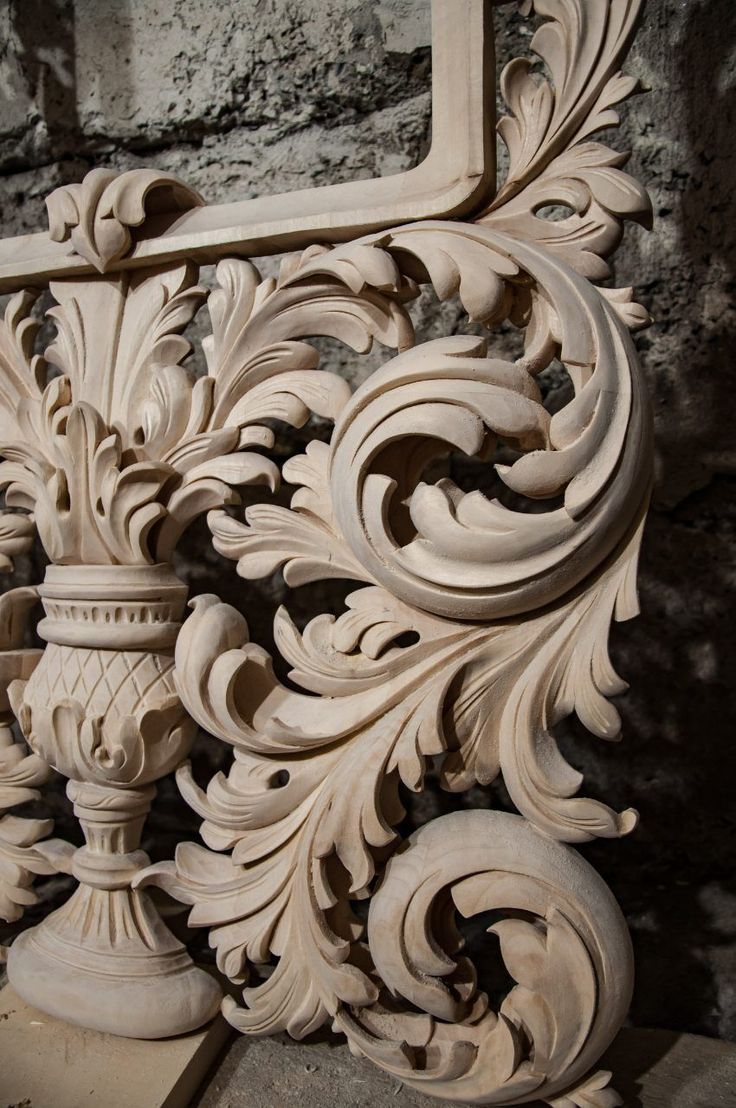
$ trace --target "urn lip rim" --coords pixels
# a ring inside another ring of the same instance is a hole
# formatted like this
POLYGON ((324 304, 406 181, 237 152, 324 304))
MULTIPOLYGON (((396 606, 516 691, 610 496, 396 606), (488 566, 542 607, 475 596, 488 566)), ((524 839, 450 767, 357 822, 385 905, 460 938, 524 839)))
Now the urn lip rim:
POLYGON ((167 579, 181 583, 170 562, 158 562, 156 563, 136 563, 132 564, 114 563, 49 563, 46 567, 46 578, 51 580, 73 577, 99 579, 106 577, 129 578, 134 581, 140 578, 167 579))
POLYGON ((169 562, 137 565, 103 564, 50 564, 46 567, 45 578, 38 590, 42 598, 90 600, 153 600, 170 601, 185 597, 189 587, 178 578, 169 562))
POLYGON ((38 635, 49 643, 68 646, 125 650, 170 650, 175 643, 184 612, 189 587, 177 577, 169 562, 150 565, 48 565, 43 583, 37 589, 47 615, 37 626, 38 635))

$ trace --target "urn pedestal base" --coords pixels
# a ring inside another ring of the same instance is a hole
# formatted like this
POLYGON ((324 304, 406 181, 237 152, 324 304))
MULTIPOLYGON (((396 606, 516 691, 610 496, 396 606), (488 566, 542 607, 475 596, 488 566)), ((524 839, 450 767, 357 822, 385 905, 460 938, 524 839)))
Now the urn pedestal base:
POLYGON ((80 888, 67 904, 47 918, 42 924, 18 936, 9 952, 7 975, 16 992, 29 1004, 49 1014, 82 1027, 138 1039, 165 1038, 196 1030, 217 1014, 222 993, 215 979, 193 964, 186 950, 163 924, 146 892, 122 891, 95 898, 95 890, 80 888), (99 939, 71 933, 69 916, 88 909, 91 917, 101 908, 112 931, 121 927, 120 939, 106 950, 99 939))
POLYGON ((68 868, 81 883, 69 900, 37 926, 21 934, 10 949, 7 966, 9 981, 26 1002, 54 1016, 93 1030, 142 1039, 170 1037, 192 1031, 211 1019, 218 1011, 222 992, 213 978, 194 965, 187 951, 164 923, 148 892, 130 887, 137 873, 149 863, 148 854, 138 849, 141 829, 155 791, 152 786, 142 789, 119 789, 71 781, 66 788, 89 841, 70 855, 68 868))

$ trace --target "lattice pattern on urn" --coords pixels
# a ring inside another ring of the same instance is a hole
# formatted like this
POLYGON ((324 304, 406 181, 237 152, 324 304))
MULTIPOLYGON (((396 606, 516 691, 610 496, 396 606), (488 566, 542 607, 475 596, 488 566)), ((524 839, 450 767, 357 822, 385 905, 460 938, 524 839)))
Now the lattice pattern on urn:
MULTIPOLYGON (((10 950, 10 975, 24 994, 53 1011, 38 969, 62 965, 60 1015, 82 974, 101 1018, 83 1001, 74 1018, 128 1034, 165 1034, 203 1022, 219 1000, 157 918, 146 889, 156 884, 192 907, 190 923, 208 928, 221 972, 245 987, 242 1004, 226 1000, 227 1019, 245 1033, 305 1035, 329 1021, 358 1053, 431 1095, 473 1103, 514 1104, 540 1099, 559 1108, 621 1103, 596 1063, 625 1018, 632 984, 631 948, 622 915, 602 881, 568 844, 628 833, 637 815, 579 795, 583 781, 558 750, 553 729, 573 711, 595 737, 617 739, 621 722, 609 698, 625 687, 607 658, 609 623, 636 614, 636 563, 651 482, 651 417, 629 332, 648 321, 629 289, 597 288, 626 219, 649 221, 647 193, 621 169, 625 159, 590 137, 619 121, 613 108, 636 88, 619 70, 640 6, 640 0, 534 0, 544 22, 531 41, 550 79, 518 59, 505 69, 501 88, 510 111, 498 127, 511 157, 507 180, 471 220, 421 220, 284 255, 277 277, 264 279, 242 250, 218 262, 215 290, 207 296, 191 257, 154 267, 51 281, 57 337, 42 359, 33 355, 32 292, 15 296, 0 332, 0 483, 7 491, 7 554, 28 543, 29 513, 53 564, 39 592, 47 613, 39 628, 49 644, 9 689, 39 774, 48 763, 65 774, 89 843, 82 851, 34 845, 47 827, 27 832, 37 873, 50 858, 82 883, 72 902, 10 950), (317 614, 300 633, 284 608, 275 614, 275 643, 291 668, 289 686, 277 680, 269 653, 250 640, 246 618, 213 595, 197 597, 180 631, 185 591, 168 564, 184 528, 205 512, 215 547, 249 580, 281 571, 292 588, 329 577, 357 581, 343 614, 317 614), (502 777, 517 813, 455 811, 400 842, 401 788, 419 792, 431 765, 451 793, 502 777), (202 819, 203 845, 182 843, 174 861, 151 866, 137 846, 155 780, 175 766, 182 793, 202 819), (514 986, 495 1011, 463 955, 455 916, 505 912, 493 928, 514 986), (429 465, 456 450, 491 465, 499 442, 514 460, 495 468, 516 508, 444 480, 423 481, 429 465), (455 335, 416 345, 410 308, 423 284, 460 306, 488 335, 455 335), (364 354, 376 340, 396 353, 357 389, 321 367, 313 336, 329 336, 364 354), (186 761, 196 723, 235 749, 231 768, 201 788, 186 761), (279 422, 301 428, 313 413, 334 423, 332 435, 279 467, 270 456, 279 422), (573 399, 552 417, 544 407, 537 377, 559 358, 575 386, 573 399), (190 350, 182 332, 206 300, 212 330, 203 344, 208 371, 196 379, 182 364, 190 350), (141 1017, 131 966, 146 947, 162 1004, 141 1017), (282 479, 295 487, 289 507, 275 505, 266 493, 239 518, 237 486, 276 488, 282 479), (525 347, 517 360, 494 356, 493 331, 504 323, 520 329, 525 347), (133 1009, 122 1027, 101 981, 105 967, 133 1009), (111 912, 129 924, 128 945, 115 942, 111 912), (175 1028, 164 1019, 173 995, 181 1013, 175 1028), (571 212, 547 221, 542 210, 557 203, 571 212), (370 898, 366 924, 354 902, 370 898)), ((112 199, 131 189, 142 220, 147 183, 127 176, 125 188, 98 177, 52 203, 99 269, 124 257, 131 237, 101 221, 129 209, 112 199)))

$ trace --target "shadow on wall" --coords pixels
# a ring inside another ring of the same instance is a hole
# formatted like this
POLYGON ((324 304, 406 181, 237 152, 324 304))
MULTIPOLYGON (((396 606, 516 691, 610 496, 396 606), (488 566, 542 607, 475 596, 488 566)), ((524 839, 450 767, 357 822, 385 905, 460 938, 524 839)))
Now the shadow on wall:
POLYGON ((733 348, 736 296, 736 192, 732 186, 736 164, 736 70, 733 63, 736 46, 736 7, 731 0, 707 0, 703 3, 685 5, 688 15, 676 56, 676 71, 682 75, 682 100, 691 180, 681 183, 675 217, 679 225, 678 245, 684 281, 691 285, 692 296, 684 318, 670 319, 672 329, 682 328, 682 358, 675 375, 679 388, 679 406, 698 412, 697 428, 684 440, 676 433, 659 443, 668 468, 701 466, 708 476, 720 471, 734 476, 734 442, 731 403, 735 381, 733 348))
POLYGON ((136 73, 133 67, 129 0, 117 0, 110 6, 82 5, 71 0, 11 0, 9 52, 18 56, 14 59, 16 70, 22 77, 31 114, 23 139, 31 143, 31 149, 25 152, 23 140, 19 142, 17 156, 5 166, 5 172, 27 169, 29 164, 56 162, 57 185, 80 180, 84 173, 113 149, 116 143, 106 132, 103 121, 95 127, 95 110, 101 122, 113 103, 116 117, 126 119, 134 110, 136 73), (78 61, 81 48, 88 62, 84 75, 84 88, 79 85, 78 61), (102 43, 107 43, 112 35, 115 42, 112 67, 110 50, 104 52, 104 70, 102 43), (90 118, 81 119, 79 107, 82 101, 91 109, 90 118))
POLYGON ((15 0, 13 7, 13 26, 19 50, 18 64, 26 79, 28 91, 35 101, 40 116, 46 126, 48 151, 50 157, 67 156, 78 136, 79 124, 77 105, 76 65, 75 52, 75 15, 74 4, 68 0, 15 0))
POLYGON ((732 985, 736 964, 736 753, 734 748, 736 629, 728 601, 734 590, 736 515, 734 495, 734 371, 736 260, 736 90, 733 65, 736 42, 736 5, 730 0, 690 3, 671 68, 679 87, 659 90, 662 103, 675 94, 685 126, 675 137, 684 156, 659 194, 675 198, 659 214, 675 223, 674 258, 661 258, 663 278, 650 292, 655 325, 649 335, 649 363, 662 471, 645 539, 641 570, 642 618, 614 633, 614 661, 632 686, 623 703, 624 747, 595 756, 597 765, 611 766, 601 774, 605 799, 639 808, 643 822, 631 838, 619 844, 598 844, 585 851, 616 891, 630 918, 637 954, 637 983, 632 1015, 634 1023, 736 1038, 736 996, 732 985))

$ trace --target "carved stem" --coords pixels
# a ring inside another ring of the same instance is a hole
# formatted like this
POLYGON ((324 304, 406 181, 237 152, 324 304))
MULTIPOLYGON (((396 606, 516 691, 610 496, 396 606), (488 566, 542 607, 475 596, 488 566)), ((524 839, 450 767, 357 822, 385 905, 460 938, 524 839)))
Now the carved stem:
POLYGON ((136 873, 149 863, 148 855, 138 848, 144 824, 156 791, 155 786, 148 786, 142 789, 122 789, 88 782, 70 781, 67 786, 67 794, 74 804, 74 811, 85 833, 86 845, 75 852, 72 864, 72 872, 79 882, 97 889, 112 890, 129 887, 136 873))

